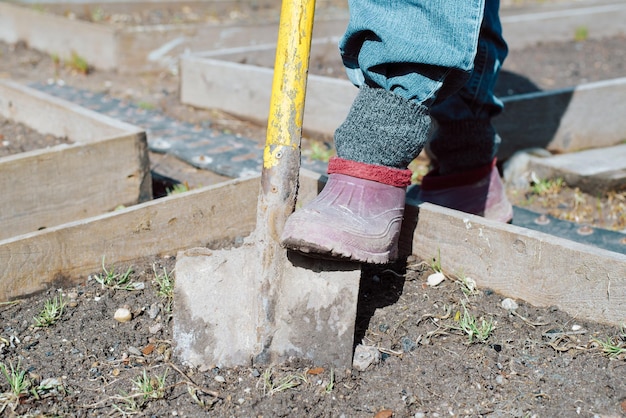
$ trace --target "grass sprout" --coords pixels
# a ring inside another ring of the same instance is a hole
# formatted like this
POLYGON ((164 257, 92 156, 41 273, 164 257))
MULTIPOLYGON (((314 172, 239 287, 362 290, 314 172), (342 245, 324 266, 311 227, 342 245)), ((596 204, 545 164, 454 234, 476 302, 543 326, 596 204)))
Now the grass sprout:
POLYGON ((458 273, 456 282, 459 286, 462 292, 467 296, 475 295, 478 293, 477 289, 477 285, 474 279, 466 276, 462 273, 458 273))
POLYGON ((66 303, 61 295, 54 298, 48 299, 45 303, 43 309, 38 315, 33 318, 35 322, 35 327, 47 327, 52 325, 56 323, 61 317, 66 303))
POLYGON ((475 343, 481 343, 486 341, 495 327, 492 319, 486 320, 484 318, 480 320, 480 325, 477 318, 469 312, 467 308, 463 305, 463 311, 458 321, 460 330, 468 336, 469 342, 470 344, 475 343))
POLYGON ((142 375, 132 382, 134 383, 144 401, 150 399, 162 399, 165 395, 165 383, 167 376, 167 369, 162 376, 149 376, 144 368, 142 375))
POLYGON ((598 345, 602 352, 612 358, 615 358, 625 353, 626 353, 626 348, 623 341, 618 341, 618 338, 607 337, 606 341, 594 338, 591 340, 598 345))
POLYGON ((541 179, 537 177, 533 174, 532 179, 531 190, 532 194, 541 196, 545 196, 559 193, 565 185, 563 178, 549 179, 541 179))
POLYGON ((173 296, 174 288, 174 281, 171 275, 171 271, 169 274, 164 266, 162 269, 163 273, 158 273, 156 265, 153 264, 154 280, 158 288, 157 291, 157 295, 165 301, 165 308, 167 312, 171 311, 172 305, 173 296))
POLYGON ((9 385, 10 391, 5 393, 0 393, 0 413, 9 405, 17 406, 19 404, 20 398, 28 394, 28 389, 30 386, 30 381, 26 375, 27 371, 21 368, 19 361, 16 367, 10 362, 8 367, 5 363, 0 363, 0 371, 5 378, 9 385))
POLYGON ((441 258, 440 249, 438 249, 438 255, 431 260, 430 266, 433 271, 437 273, 442 273, 442 269, 441 258))
POLYGON ((112 270, 108 270, 105 265, 105 259, 103 256, 102 265, 103 273, 98 274, 93 276, 96 281, 101 284, 102 288, 105 288, 121 290, 127 290, 129 291, 141 289, 140 283, 132 282, 131 279, 131 275, 133 272, 133 266, 129 267, 127 271, 123 274, 117 273, 112 270))
POLYGON ((298 374, 288 375, 278 379, 274 379, 274 374, 272 369, 268 367, 261 376, 262 380, 264 394, 271 396, 277 393, 299 386, 299 385, 308 381, 306 376, 298 374))
POLYGON ((167 195, 170 196, 172 195, 184 193, 190 191, 191 189, 187 181, 182 182, 184 183, 179 183, 175 184, 170 188, 167 189, 167 195))
POLYGON ((316 141, 312 141, 310 144, 310 157, 312 160, 316 160, 324 162, 328 162, 334 154, 333 148, 322 142, 316 141))
POLYGON ((69 59, 65 61, 66 66, 80 74, 87 75, 90 69, 89 65, 86 59, 78 54, 76 51, 72 51, 69 59))
POLYGON ((589 35, 589 31, 588 27, 584 26, 578 26, 580 27, 576 27, 574 35, 574 40, 578 42, 584 41, 588 39, 589 35))
POLYGON ((327 383, 325 387, 325 391, 326 393, 330 393, 333 391, 335 383, 335 378, 334 369, 331 368, 330 373, 330 379, 328 383, 327 383))

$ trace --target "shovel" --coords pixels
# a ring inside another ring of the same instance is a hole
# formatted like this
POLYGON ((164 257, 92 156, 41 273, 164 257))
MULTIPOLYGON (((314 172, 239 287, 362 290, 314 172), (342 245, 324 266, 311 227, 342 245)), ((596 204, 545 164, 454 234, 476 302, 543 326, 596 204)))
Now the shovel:
POLYGON ((290 358, 308 359, 318 365, 351 367, 360 271, 360 266, 355 263, 314 259, 286 251, 280 246, 279 239, 286 220, 295 207, 299 179, 301 134, 315 4, 314 0, 282 1, 272 90, 255 230, 240 247, 229 250, 192 249, 179 253, 176 265, 176 279, 174 295, 174 350, 179 359, 192 365, 208 367, 230 367, 281 363, 290 358))

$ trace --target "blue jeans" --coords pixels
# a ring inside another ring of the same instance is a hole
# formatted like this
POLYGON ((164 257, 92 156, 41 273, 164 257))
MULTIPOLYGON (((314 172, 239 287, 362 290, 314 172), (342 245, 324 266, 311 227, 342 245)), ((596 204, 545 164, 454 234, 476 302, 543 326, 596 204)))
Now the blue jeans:
MULTIPOLYGON (((440 163, 450 159, 449 171, 471 168, 491 161, 497 150, 498 138, 490 123, 491 118, 502 111, 502 102, 492 93, 498 73, 507 54, 507 47, 502 37, 499 16, 499 0, 411 0, 394 2, 382 0, 349 0, 350 16, 348 27, 338 46, 349 78, 355 85, 381 88, 427 108, 441 129, 430 145, 440 163)), ((423 145, 427 138, 414 138, 423 145)))

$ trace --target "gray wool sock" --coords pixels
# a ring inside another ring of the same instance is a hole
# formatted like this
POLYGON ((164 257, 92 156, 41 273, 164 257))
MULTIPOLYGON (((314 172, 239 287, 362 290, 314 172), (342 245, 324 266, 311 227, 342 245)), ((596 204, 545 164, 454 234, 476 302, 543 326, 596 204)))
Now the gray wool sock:
POLYGON ((433 138, 428 145, 430 150, 437 160, 440 174, 456 173, 477 168, 491 163, 497 152, 500 142, 500 138, 488 120, 466 120, 442 124, 438 126, 433 138))
POLYGON ((427 139, 431 120, 426 107, 380 88, 373 88, 362 85, 345 121, 335 132, 335 145, 338 157, 354 161, 402 169, 406 169, 408 165, 421 151, 427 139))

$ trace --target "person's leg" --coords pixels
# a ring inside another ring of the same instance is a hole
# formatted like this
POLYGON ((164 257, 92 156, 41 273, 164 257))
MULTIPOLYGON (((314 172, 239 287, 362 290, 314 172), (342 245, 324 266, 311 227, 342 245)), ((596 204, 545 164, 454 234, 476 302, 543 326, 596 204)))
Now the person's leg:
POLYGON ((284 246, 301 251, 343 257, 364 262, 385 263, 397 257, 397 242, 403 215, 406 188, 412 176, 407 166, 421 151, 427 139, 430 126, 429 109, 436 100, 449 95, 465 84, 472 69, 483 12, 484 0, 451 0, 390 2, 379 0, 351 0, 349 4, 351 15, 347 31, 340 43, 340 49, 349 77, 360 89, 345 121, 335 132, 336 158, 329 163, 329 181, 319 196, 288 219, 282 237, 284 246))
POLYGON ((494 87, 500 70, 508 51, 503 37, 499 16, 499 0, 486 0, 484 16, 481 28, 472 74, 464 86, 451 96, 437 102, 431 109, 431 114, 438 124, 432 140, 428 145, 430 153, 435 156, 437 169, 424 178, 420 199, 445 206, 503 221, 509 221, 512 216, 512 210, 495 166, 495 159, 500 139, 491 123, 491 119, 502 111, 503 104, 494 94, 494 87))

